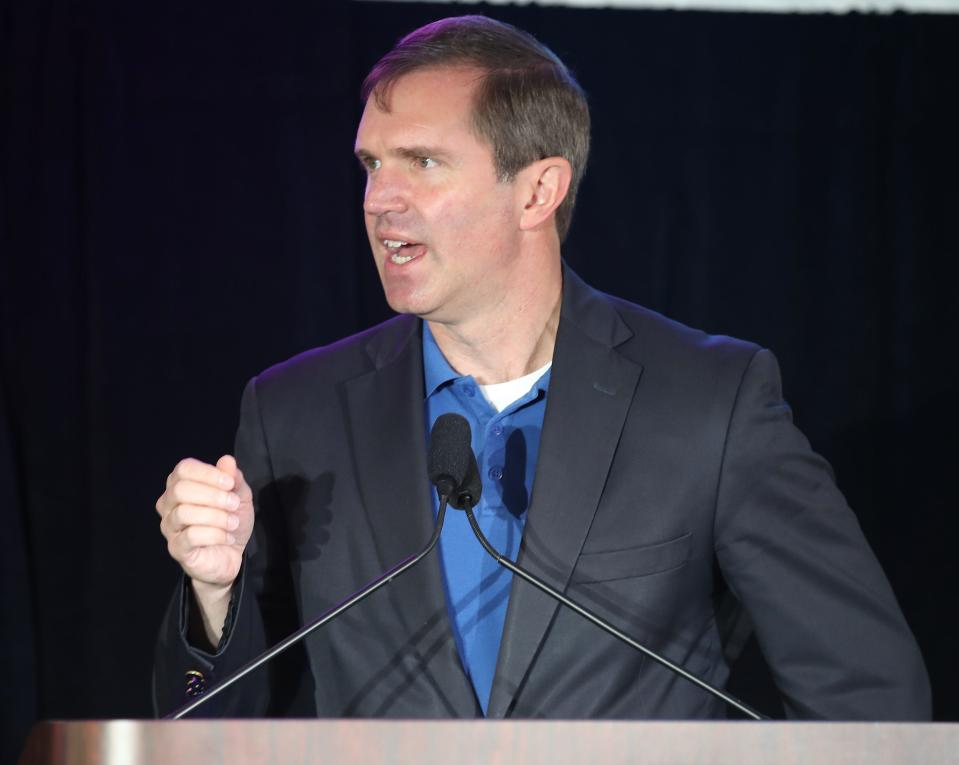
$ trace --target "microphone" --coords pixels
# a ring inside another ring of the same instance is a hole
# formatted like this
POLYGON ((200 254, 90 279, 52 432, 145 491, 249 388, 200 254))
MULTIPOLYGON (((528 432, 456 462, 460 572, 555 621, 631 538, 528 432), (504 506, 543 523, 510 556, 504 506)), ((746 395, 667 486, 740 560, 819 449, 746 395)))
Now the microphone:
POLYGON ((628 645, 754 720, 765 720, 769 719, 744 703, 639 643, 590 610, 572 600, 545 582, 500 554, 487 540, 474 516, 472 509, 478 502, 482 491, 481 481, 475 455, 470 448, 468 469, 462 485, 455 491, 449 503, 458 509, 464 510, 474 534, 484 549, 503 567, 628 645))
POLYGON ((471 434, 468 422, 459 415, 441 415, 431 429, 428 457, 428 472, 430 480, 437 489, 440 499, 436 523, 432 537, 421 551, 405 559, 346 599, 259 655, 204 693, 163 718, 177 720, 188 714, 247 675, 303 639, 411 568, 428 555, 438 543, 450 497, 463 482, 471 465, 479 482, 475 458, 470 445, 471 434))
POLYGON ((461 483, 454 491, 449 500, 449 504, 458 509, 463 510, 474 507, 479 503, 482 492, 482 483, 475 454, 470 447, 468 456, 469 460, 465 477, 461 483))
POLYGON ((471 457, 475 469, 475 458, 471 446, 471 430, 468 422, 462 415, 447 413, 439 416, 435 422, 431 431, 430 444, 428 459, 428 474, 431 482, 436 486, 440 496, 449 498, 463 482, 470 465, 469 461, 471 457))

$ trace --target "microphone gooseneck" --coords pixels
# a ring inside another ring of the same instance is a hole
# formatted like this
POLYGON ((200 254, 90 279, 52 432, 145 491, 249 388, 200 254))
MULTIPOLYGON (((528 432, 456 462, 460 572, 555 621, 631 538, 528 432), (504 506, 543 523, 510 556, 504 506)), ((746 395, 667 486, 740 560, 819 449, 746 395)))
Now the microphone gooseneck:
MULTIPOLYGON (((719 689, 636 641, 585 607, 578 604, 534 575, 526 571, 498 552, 488 541, 479 526, 472 511, 482 491, 471 488, 467 490, 465 483, 471 480, 469 472, 463 486, 450 499, 450 504, 459 509, 465 510, 466 516, 474 534, 487 553, 506 569, 580 615, 600 628, 648 657, 731 706, 755 721, 768 719, 731 695, 719 689)), ((471 468, 475 476, 475 481, 481 484, 475 457, 471 450, 471 468)))
POLYGON ((431 538, 421 551, 405 559, 340 603, 325 612, 277 644, 268 649, 201 695, 167 715, 163 719, 180 719, 338 616, 414 566, 435 548, 440 537, 450 496, 463 481, 470 466, 469 460, 472 456, 475 471, 475 457, 470 446, 471 433, 468 422, 458 415, 444 415, 439 418, 431 431, 428 456, 429 478, 438 490, 440 501, 435 527, 431 538))

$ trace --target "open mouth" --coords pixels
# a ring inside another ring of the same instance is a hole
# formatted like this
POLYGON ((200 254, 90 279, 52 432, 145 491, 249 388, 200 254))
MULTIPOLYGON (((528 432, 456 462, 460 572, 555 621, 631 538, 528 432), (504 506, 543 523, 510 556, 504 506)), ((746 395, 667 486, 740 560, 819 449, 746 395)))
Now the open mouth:
POLYGON ((392 239, 383 239, 381 241, 388 253, 390 261, 397 265, 403 265, 422 255, 425 251, 425 246, 418 243, 392 239))

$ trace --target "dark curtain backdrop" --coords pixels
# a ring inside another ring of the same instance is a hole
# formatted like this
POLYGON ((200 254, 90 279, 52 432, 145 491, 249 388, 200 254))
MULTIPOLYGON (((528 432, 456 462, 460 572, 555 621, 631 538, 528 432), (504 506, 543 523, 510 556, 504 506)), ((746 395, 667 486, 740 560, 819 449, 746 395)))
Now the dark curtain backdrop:
POLYGON ((565 255, 592 284, 710 331, 750 338, 777 351, 798 423, 831 462, 904 607, 933 673, 938 719, 959 719, 959 706, 946 685, 956 678, 955 544, 956 306, 953 263, 959 254, 957 59, 959 16, 779 15, 298 1, 263 4, 39 0, 5 6, 0 15, 2 69, 2 356, 0 440, 4 742, 9 754, 34 718, 148 716, 152 638, 177 574, 159 534, 153 505, 174 462, 187 454, 210 460, 230 450, 241 386, 264 366, 387 317, 358 211, 363 183, 351 154, 360 82, 368 67, 401 33, 444 14, 481 11, 540 35, 577 72, 593 103, 595 147, 565 255))

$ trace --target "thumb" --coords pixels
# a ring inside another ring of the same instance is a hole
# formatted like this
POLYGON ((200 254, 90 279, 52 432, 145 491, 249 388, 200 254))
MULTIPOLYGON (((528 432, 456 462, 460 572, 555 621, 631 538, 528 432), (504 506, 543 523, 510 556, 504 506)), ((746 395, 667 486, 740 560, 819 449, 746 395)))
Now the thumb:
POLYGON ((242 501, 252 500, 252 489, 246 481, 242 471, 236 466, 235 475, 235 483, 234 490, 239 496, 242 501))
POLYGON ((232 477, 236 478, 238 470, 235 458, 231 455, 225 455, 220 457, 216 464, 216 468, 229 475, 232 477))
POLYGON ((249 500, 252 496, 252 492, 245 480, 242 472, 239 468, 234 457, 230 455, 224 455, 217 462, 216 467, 231 476, 234 480, 233 490, 240 496, 241 500, 249 500))

